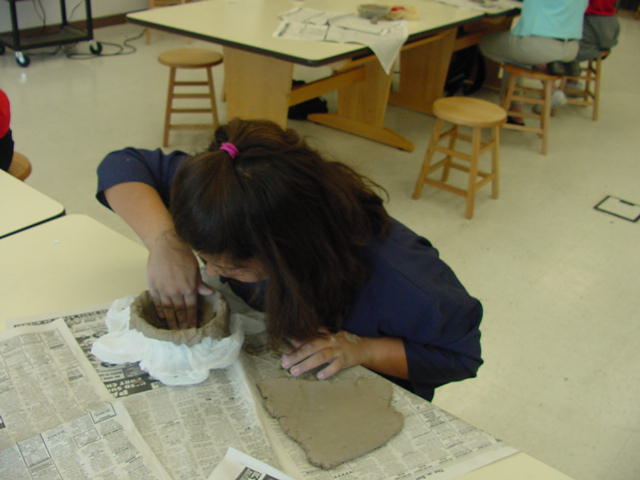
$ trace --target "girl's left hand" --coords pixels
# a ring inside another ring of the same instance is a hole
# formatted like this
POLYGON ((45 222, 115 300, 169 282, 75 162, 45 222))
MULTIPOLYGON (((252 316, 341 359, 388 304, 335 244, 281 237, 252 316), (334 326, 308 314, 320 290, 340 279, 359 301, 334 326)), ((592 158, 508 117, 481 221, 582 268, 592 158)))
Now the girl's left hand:
POLYGON ((326 379, 336 374, 341 370, 365 363, 367 350, 363 344, 363 339, 354 334, 342 330, 334 334, 326 334, 305 342, 291 341, 294 350, 281 356, 281 364, 283 368, 288 369, 293 376, 298 376, 322 365, 327 364, 317 375, 317 379, 326 379))

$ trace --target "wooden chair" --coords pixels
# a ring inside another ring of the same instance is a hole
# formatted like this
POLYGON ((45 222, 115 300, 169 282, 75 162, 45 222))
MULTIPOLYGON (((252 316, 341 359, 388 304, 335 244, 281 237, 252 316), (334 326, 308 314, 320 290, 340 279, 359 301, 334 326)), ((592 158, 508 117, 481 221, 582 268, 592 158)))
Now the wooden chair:
POLYGON ((222 63, 223 57, 219 52, 197 48, 180 48, 160 53, 159 62, 170 67, 170 73, 163 136, 163 146, 168 146, 170 131, 180 129, 216 129, 219 123, 212 71, 212 67, 222 63), (204 113, 212 115, 213 120, 212 124, 171 124, 171 115, 177 113, 204 113), (204 81, 176 81, 177 69, 204 69, 208 78, 204 81), (207 99, 209 104, 208 108, 174 108, 173 102, 177 99, 207 99), (176 88, 185 86, 198 87, 207 86, 207 93, 176 93, 176 88))
POLYGON ((527 125, 519 125, 508 123, 504 124, 504 128, 536 133, 541 137, 541 153, 546 155, 548 148, 548 137, 551 112, 551 100, 554 83, 562 78, 542 72, 506 64, 503 67, 505 72, 510 75, 506 93, 502 104, 508 115, 526 118, 538 119, 539 125, 534 127, 527 125), (520 112, 509 109, 514 101, 526 104, 542 106, 537 114, 535 110, 520 112), (523 78, 541 82, 541 88, 530 86, 521 86, 517 84, 518 78, 523 78))
POLYGON ((20 153, 14 151, 11 163, 8 170, 8 173, 22 181, 26 180, 29 176, 31 174, 32 168, 31 164, 27 157, 20 153))
MULTIPOLYGON (((148 4, 148 8, 150 9, 167 6, 177 5, 189 2, 192 0, 149 0, 148 4)), ((149 44, 151 40, 151 29, 146 27, 145 32, 145 40, 146 44, 149 44)))
POLYGON ((498 105, 479 99, 467 97, 449 97, 439 99, 433 103, 433 112, 436 118, 430 140, 412 197, 418 199, 425 183, 456 194, 466 197, 466 218, 472 219, 476 192, 487 183, 491 182, 493 199, 499 196, 499 154, 500 128, 506 120, 506 111, 498 105), (467 189, 455 187, 447 183, 451 168, 468 172, 467 189), (481 171, 478 164, 480 155, 490 150, 492 155, 490 172, 481 171), (457 139, 471 142, 471 154, 464 153, 455 149, 457 139), (490 128, 492 135, 486 143, 482 141, 482 128, 490 128), (440 180, 428 178, 431 173, 442 167, 442 172, 440 180), (464 135, 459 132, 459 126, 471 127, 471 136, 464 135), (446 155, 440 160, 433 164, 433 156, 437 151, 446 155), (449 137, 448 145, 444 146, 439 145, 440 141, 449 137), (447 131, 441 132, 446 122, 452 125, 447 131), (468 163, 462 164, 454 161, 454 157, 468 163))
POLYGON ((588 61, 579 76, 572 76, 562 77, 562 88, 567 96, 567 103, 592 107, 592 120, 597 121, 599 114, 600 86, 601 78, 602 61, 608 56, 610 52, 606 51, 597 56, 596 58, 588 61), (583 82, 583 87, 572 87, 566 84, 569 80, 577 82, 583 82))

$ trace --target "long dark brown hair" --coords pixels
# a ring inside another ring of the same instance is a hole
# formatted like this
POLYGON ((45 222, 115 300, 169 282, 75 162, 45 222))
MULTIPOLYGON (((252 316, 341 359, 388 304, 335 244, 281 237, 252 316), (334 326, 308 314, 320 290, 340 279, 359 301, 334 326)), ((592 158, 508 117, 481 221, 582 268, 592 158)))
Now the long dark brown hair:
POLYGON ((288 338, 304 340, 318 335, 318 329, 323 326, 332 331, 340 329, 358 292, 369 277, 370 268, 362 247, 384 236, 389 226, 389 217, 376 190, 378 186, 342 163, 325 160, 291 129, 284 130, 271 121, 246 121, 236 119, 217 129, 210 150, 186 160, 174 178, 171 195, 171 211, 177 234, 197 251, 212 255, 226 255, 237 261, 253 258, 261 262, 269 279, 265 300, 268 334, 275 345, 288 338), (235 159, 219 148, 222 142, 233 142, 239 152, 235 159))

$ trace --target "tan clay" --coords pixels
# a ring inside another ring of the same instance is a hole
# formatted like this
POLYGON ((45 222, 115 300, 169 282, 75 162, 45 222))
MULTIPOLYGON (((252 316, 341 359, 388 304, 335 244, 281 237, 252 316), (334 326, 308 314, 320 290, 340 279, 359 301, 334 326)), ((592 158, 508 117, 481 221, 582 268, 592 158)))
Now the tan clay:
POLYGON ((286 433, 302 446, 310 463, 324 469, 330 469, 344 462, 365 454, 381 446, 402 429, 404 419, 402 415, 391 406, 392 392, 392 384, 380 378, 342 379, 337 378, 328 381, 306 380, 295 378, 277 378, 259 382, 257 386, 265 400, 265 407, 272 416, 277 419, 286 433))
POLYGON ((198 323, 200 327, 180 330, 170 330, 165 320, 157 315, 149 291, 145 291, 136 297, 131 306, 131 313, 129 325, 130 329, 140 331, 145 337, 160 340, 171 342, 178 345, 186 345, 190 347, 199 343, 206 337, 217 339, 229 336, 229 311, 227 303, 219 292, 215 292, 213 296, 213 302, 207 301, 199 297, 198 314, 198 323))

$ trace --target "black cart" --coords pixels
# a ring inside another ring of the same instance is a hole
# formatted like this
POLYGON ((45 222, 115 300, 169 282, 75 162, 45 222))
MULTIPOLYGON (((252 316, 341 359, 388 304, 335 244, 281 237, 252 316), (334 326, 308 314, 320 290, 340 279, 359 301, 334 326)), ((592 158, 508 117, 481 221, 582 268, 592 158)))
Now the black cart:
POLYGON ((86 25, 84 29, 72 26, 68 23, 65 0, 60 0, 61 25, 54 27, 48 27, 49 33, 30 35, 26 36, 20 32, 18 21, 16 4, 18 0, 7 0, 8 2, 12 28, 11 32, 0 34, 0 54, 4 54, 7 46, 15 52, 16 62, 22 67, 27 67, 30 62, 30 58, 23 50, 74 43, 81 41, 90 41, 89 48, 92 53, 99 54, 102 50, 102 44, 93 40, 93 25, 91 11, 91 0, 84 0, 86 9, 86 25))

